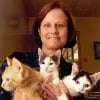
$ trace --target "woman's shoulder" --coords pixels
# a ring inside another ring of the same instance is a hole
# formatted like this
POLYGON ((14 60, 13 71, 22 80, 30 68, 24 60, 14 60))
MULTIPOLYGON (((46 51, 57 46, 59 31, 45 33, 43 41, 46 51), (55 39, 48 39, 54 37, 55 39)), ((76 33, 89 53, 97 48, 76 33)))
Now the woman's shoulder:
MULTIPOLYGON (((33 68, 37 70, 39 70, 38 59, 38 55, 37 51, 33 51, 35 52, 15 52, 11 53, 8 57, 11 58, 15 57, 16 58, 22 62, 23 63, 28 65, 33 68)), ((5 68, 7 65, 6 59, 5 59, 0 68, 0 72, 2 72, 5 68)))
POLYGON ((37 51, 32 51, 34 52, 14 52, 10 55, 7 57, 13 58, 14 57, 21 61, 23 63, 27 64, 32 67, 35 68, 39 67, 38 64, 38 55, 37 51))
POLYGON ((28 59, 30 60, 35 58, 38 57, 37 51, 33 51, 35 52, 14 52, 12 53, 7 57, 12 58, 14 57, 21 61, 25 63, 28 59))

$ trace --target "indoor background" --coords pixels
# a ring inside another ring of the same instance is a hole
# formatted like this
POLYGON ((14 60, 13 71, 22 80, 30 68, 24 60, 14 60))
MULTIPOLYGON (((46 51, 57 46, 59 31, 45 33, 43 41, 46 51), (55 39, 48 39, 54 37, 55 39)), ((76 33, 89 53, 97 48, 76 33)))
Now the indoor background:
MULTIPOLYGON (((32 33, 32 26, 34 23, 34 17, 39 10, 40 10, 43 5, 52 0, 0 0, 0 60, 1 62, 9 55, 13 52, 16 51, 22 51, 24 52, 29 51, 27 52, 36 50, 37 47, 34 41, 34 37, 32 33)), ((73 17, 74 22, 77 29, 77 38, 78 42, 73 48, 69 48, 63 52, 66 59, 69 59, 69 61, 76 61, 79 63, 79 67, 89 72, 95 72, 100 71, 100 43, 99 44, 98 48, 97 46, 98 54, 96 55, 99 55, 98 59, 95 58, 95 53, 94 42, 100 42, 100 5, 100 0, 61 0, 64 1, 69 10, 73 17)))

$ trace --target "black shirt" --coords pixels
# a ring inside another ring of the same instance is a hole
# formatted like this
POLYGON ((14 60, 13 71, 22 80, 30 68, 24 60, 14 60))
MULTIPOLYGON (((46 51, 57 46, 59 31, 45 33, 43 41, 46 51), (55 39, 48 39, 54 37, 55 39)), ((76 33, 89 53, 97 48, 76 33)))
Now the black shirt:
MULTIPOLYGON (((40 68, 38 62, 38 52, 36 51, 34 52, 16 52, 12 53, 9 57, 11 58, 15 57, 23 63, 28 64, 30 67, 39 71, 40 68)), ((72 65, 71 63, 65 61, 63 57, 61 57, 61 61, 60 65, 59 76, 61 80, 65 75, 69 75, 71 73, 72 65)), ((11 100, 12 98, 12 93, 11 92, 7 92, 5 91, 0 87, 0 100, 11 100)), ((2 63, 2 66, 0 66, 0 76, 2 75, 2 73, 5 69, 7 65, 6 60, 2 63)), ((1 77, 0 78, 0 86, 1 84, 2 80, 1 77)))

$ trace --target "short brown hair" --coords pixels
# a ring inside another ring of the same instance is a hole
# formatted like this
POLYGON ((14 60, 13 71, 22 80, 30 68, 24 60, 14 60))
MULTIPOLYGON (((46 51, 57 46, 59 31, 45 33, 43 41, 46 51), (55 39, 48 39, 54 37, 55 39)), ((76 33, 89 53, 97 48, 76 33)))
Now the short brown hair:
POLYGON ((41 23, 43 19, 44 19, 48 12, 52 10, 53 9, 58 8, 62 10, 65 14, 68 19, 67 22, 68 20, 67 24, 68 22, 68 33, 67 40, 68 40, 64 47, 66 48, 70 48, 74 46, 76 42, 76 33, 75 28, 73 23, 72 18, 70 14, 64 5, 61 1, 55 0, 57 1, 54 1, 50 3, 49 3, 42 8, 40 12, 36 17, 36 18, 33 29, 33 33, 35 36, 35 40, 39 47, 42 47, 42 44, 41 39, 39 35, 38 28, 40 28, 41 23))

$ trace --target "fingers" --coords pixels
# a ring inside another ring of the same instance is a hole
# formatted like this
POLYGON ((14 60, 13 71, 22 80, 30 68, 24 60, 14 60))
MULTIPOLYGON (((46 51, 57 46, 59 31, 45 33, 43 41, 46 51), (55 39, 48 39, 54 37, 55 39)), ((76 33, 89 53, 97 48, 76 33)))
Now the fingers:
POLYGON ((57 98, 53 87, 51 83, 50 85, 51 79, 51 75, 48 75, 48 77, 46 77, 44 81, 39 84, 40 86, 39 85, 40 89, 39 92, 41 96, 42 96, 44 100, 57 100, 57 98), (42 83, 42 84, 41 85, 41 83, 42 83))
POLYGON ((47 84, 44 84, 42 87, 41 91, 42 97, 46 100, 57 100, 54 90, 52 86, 47 84))
POLYGON ((46 92, 48 92, 48 94, 53 95, 51 94, 55 94, 54 88, 49 84, 45 84, 44 87, 46 92))

